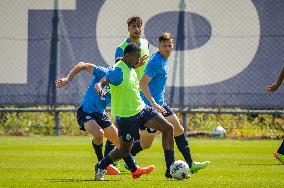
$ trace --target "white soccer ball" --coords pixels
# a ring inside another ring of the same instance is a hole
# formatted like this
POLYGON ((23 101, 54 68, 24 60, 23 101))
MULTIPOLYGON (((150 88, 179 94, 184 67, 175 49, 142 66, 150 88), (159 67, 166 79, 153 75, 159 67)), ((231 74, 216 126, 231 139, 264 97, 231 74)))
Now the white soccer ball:
POLYGON ((215 127, 212 131, 212 134, 213 138, 224 138, 225 134, 226 134, 226 130, 221 126, 219 126, 215 127))
POLYGON ((171 164, 170 169, 170 173, 172 177, 179 180, 183 179, 187 179, 189 174, 189 167, 187 163, 181 160, 179 160, 175 161, 175 162, 171 164))

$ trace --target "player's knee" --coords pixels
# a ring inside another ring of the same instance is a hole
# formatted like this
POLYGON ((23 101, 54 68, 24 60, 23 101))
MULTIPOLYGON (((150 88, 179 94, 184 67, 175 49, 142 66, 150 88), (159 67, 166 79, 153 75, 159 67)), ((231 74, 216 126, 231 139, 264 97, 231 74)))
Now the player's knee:
POLYGON ((165 128, 165 132, 168 133, 173 133, 174 132, 174 128, 172 124, 168 123, 167 124, 164 128, 165 128))
POLYGON ((141 146, 143 150, 148 149, 151 147, 152 143, 153 142, 145 142, 141 143, 141 146))
POLYGON ((93 143, 98 145, 103 143, 103 137, 100 137, 94 136, 92 141, 93 143))
POLYGON ((178 135, 185 133, 184 132, 184 128, 182 126, 178 126, 180 127, 176 127, 174 130, 174 133, 178 135))
POLYGON ((124 158, 130 153, 130 149, 126 148, 122 148, 118 149, 120 150, 120 157, 123 158, 124 158))
POLYGON ((93 135, 94 136, 96 140, 103 140, 104 135, 104 131, 102 130, 98 130, 100 131, 96 131, 93 135))

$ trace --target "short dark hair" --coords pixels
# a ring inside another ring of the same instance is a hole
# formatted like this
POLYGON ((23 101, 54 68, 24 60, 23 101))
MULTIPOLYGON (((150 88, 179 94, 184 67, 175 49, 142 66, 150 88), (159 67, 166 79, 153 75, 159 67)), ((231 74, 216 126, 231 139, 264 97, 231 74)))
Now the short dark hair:
POLYGON ((128 26, 128 27, 133 23, 139 23, 142 27, 142 19, 138 16, 135 16, 128 18, 127 22, 128 26))
POLYGON ((126 54, 137 51, 138 53, 139 51, 140 53, 141 49, 138 45, 131 43, 132 44, 128 44, 125 48, 124 50, 124 54, 126 54))
POLYGON ((172 35, 170 34, 172 33, 167 32, 163 32, 165 33, 161 33, 163 34, 159 36, 159 42, 165 41, 173 39, 172 35))

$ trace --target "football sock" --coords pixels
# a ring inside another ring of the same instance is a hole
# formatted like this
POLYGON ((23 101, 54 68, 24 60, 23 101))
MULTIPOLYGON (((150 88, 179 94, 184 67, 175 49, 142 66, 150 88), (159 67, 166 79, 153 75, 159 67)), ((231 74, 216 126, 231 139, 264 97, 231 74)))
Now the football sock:
POLYGON ((277 151, 277 153, 284 155, 284 140, 283 140, 281 145, 280 146, 277 151))
POLYGON ((135 172, 137 169, 136 165, 133 158, 129 153, 125 158, 123 158, 124 161, 128 167, 128 168, 131 172, 135 172))
POLYGON ((109 165, 113 163, 113 162, 110 158, 108 154, 107 156, 102 159, 98 164, 98 168, 102 169, 106 169, 109 165))
POLYGON ((140 143, 140 140, 136 140, 133 145, 130 153, 131 153, 132 156, 136 156, 137 154, 138 153, 143 150, 140 143))
POLYGON ((174 137, 176 144, 179 150, 183 156, 185 160, 191 169, 192 161, 192 159, 190 151, 189 145, 184 134, 174 137))
POLYGON ((105 146, 104 157, 105 157, 113 150, 115 146, 111 141, 107 140, 105 146))
POLYGON ((92 145, 95 151, 98 161, 102 160, 103 158, 102 150, 103 144, 101 144, 97 145, 93 143, 93 142, 92 140, 92 145))
POLYGON ((165 159, 167 170, 171 169, 170 168, 170 165, 174 162, 175 158, 174 160, 174 151, 172 150, 164 150, 165 159))

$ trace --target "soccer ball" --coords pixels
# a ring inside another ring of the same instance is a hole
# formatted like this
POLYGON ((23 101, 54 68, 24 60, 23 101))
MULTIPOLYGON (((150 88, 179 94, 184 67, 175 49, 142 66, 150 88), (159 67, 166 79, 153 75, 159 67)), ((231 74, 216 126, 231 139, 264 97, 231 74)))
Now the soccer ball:
POLYGON ((175 161, 175 162, 171 164, 170 169, 170 173, 172 177, 179 180, 183 179, 187 179, 189 174, 189 167, 187 163, 181 160, 179 160, 175 161))
POLYGON ((218 126, 214 128, 212 132, 213 139, 214 138, 224 138, 225 134, 226 134, 226 130, 221 126, 218 126))

